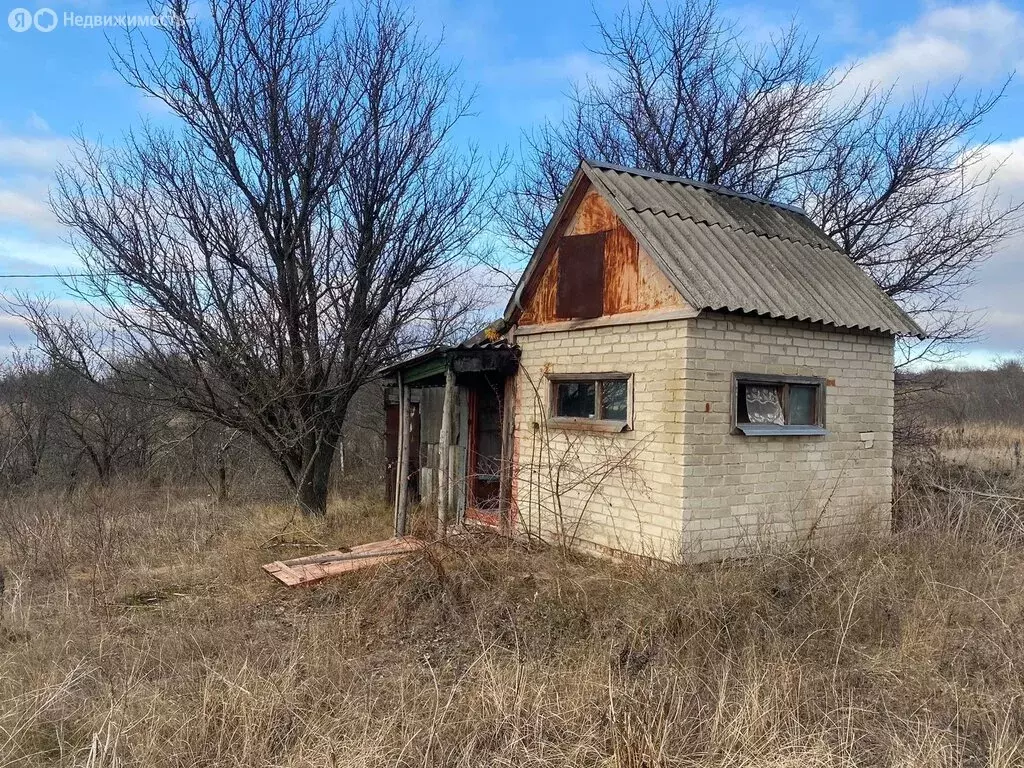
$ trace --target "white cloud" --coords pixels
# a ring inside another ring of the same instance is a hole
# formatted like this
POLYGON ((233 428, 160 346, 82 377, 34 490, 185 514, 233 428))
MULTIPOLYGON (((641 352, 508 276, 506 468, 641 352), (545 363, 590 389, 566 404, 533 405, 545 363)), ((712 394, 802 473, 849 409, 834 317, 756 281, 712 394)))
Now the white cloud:
POLYGON ((0 187, 0 223, 11 223, 35 230, 51 230, 58 228, 58 223, 44 197, 34 194, 30 194, 14 189, 0 187))
MULTIPOLYGON (((961 299, 965 308, 982 311, 983 346, 997 354, 1013 354, 1024 351, 1024 304, 1020 301, 1024 293, 1024 232, 1008 238, 988 261, 979 266, 975 275, 975 283, 965 291, 961 299)), ((992 183, 992 191, 998 194, 1003 204, 1024 202, 1024 137, 996 143, 989 148, 985 165, 996 171, 992 183)))
POLYGON ((494 121, 499 130, 485 129, 496 141, 517 140, 521 128, 532 127, 544 118, 557 116, 564 107, 564 95, 574 82, 585 82, 588 76, 602 79, 608 76, 599 58, 582 49, 582 42, 592 27, 593 18, 587 9, 580 10, 578 32, 569 36, 556 34, 552 26, 523 32, 511 22, 518 12, 493 0, 480 0, 470 3, 453 0, 417 0, 416 13, 428 38, 443 37, 442 56, 461 67, 461 74, 470 85, 482 84, 474 105, 481 121, 494 121))
POLYGON ((592 55, 582 52, 577 52, 548 58, 523 58, 510 60, 486 67, 481 71, 481 78, 485 83, 507 87, 529 88, 539 85, 553 85, 564 89, 574 82, 585 82, 587 78, 603 80, 607 78, 609 73, 604 65, 592 55))
POLYGON ((994 143, 988 147, 986 165, 990 168, 995 169, 994 185, 999 192, 1013 197, 1018 200, 1024 200, 1024 136, 1016 139, 994 143))
POLYGON ((27 120, 28 130, 21 132, 0 128, 0 226, 3 232, 9 232, 13 229, 34 233, 47 240, 53 240, 55 235, 61 231, 48 203, 49 190, 57 164, 69 157, 71 143, 69 139, 51 134, 44 118, 32 112, 27 120))
POLYGON ((446 47, 468 61, 481 61, 491 59, 499 48, 504 48, 505 36, 499 10, 493 2, 485 0, 469 3, 452 0, 420 0, 416 5, 415 10, 427 36, 432 39, 443 37, 446 47))
POLYGON ((0 235, 0 272, 33 273, 53 272, 55 270, 64 272, 82 266, 72 248, 61 242, 42 242, 34 238, 0 235))
MULTIPOLYGON (((958 81, 974 87, 993 86, 1024 64, 1024 13, 995 0, 981 3, 929 5, 921 15, 876 46, 874 51, 859 59, 844 84, 846 93, 871 85, 892 88, 899 99, 929 89, 935 95, 958 81)), ((1024 350, 1024 305, 1019 298, 1024 294, 1024 234, 1012 236, 975 272, 975 283, 959 297, 965 310, 980 310, 982 340, 977 355, 1015 354, 1024 350)), ((998 193, 1003 202, 1024 202, 1024 137, 991 145, 982 170, 996 170, 991 190, 998 193)))
MULTIPOLYGON (((0 362, 15 349, 31 349, 35 344, 35 337, 24 319, 11 311, 12 307, 0 303, 0 362)), ((71 298, 61 298, 54 295, 61 290, 60 284, 52 282, 46 285, 34 284, 25 286, 27 294, 44 295, 50 310, 62 316, 88 316, 96 317, 95 312, 84 302, 71 298)))
POLYGON ((566 106, 564 95, 575 84, 585 85, 589 81, 604 83, 609 75, 609 71, 598 58, 584 51, 549 57, 514 58, 484 65, 478 71, 479 78, 489 91, 502 94, 490 107, 494 114, 510 126, 532 127, 546 118, 559 118, 566 106))
POLYGON ((993 0, 982 4, 934 7, 889 38, 878 51, 858 61, 848 80, 851 86, 880 85, 895 86, 896 90, 905 93, 925 87, 947 85, 959 80, 971 83, 985 83, 1005 76, 1021 65, 1024 48, 1024 16, 1019 12, 993 0))
POLYGON ((46 120, 33 111, 26 120, 26 127, 31 130, 43 133, 50 133, 51 129, 46 120))
POLYGON ((0 360, 6 358, 16 350, 24 350, 32 347, 35 339, 31 331, 23 319, 14 315, 6 314, 0 314, 0 360))
POLYGON ((48 172, 52 171, 59 162, 67 158, 71 144, 67 139, 47 136, 30 136, 7 134, 0 134, 0 166, 30 169, 48 172))

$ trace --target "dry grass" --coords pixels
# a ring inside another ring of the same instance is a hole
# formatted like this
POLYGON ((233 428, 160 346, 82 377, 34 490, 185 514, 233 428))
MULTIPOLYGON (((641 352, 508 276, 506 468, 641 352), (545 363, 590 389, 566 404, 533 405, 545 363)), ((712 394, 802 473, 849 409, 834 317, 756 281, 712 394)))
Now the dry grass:
POLYGON ((1024 553, 995 526, 927 524, 889 540, 856 542, 839 549, 765 556, 753 563, 668 568, 639 563, 613 565, 510 545, 480 536, 434 548, 395 565, 299 591, 280 587, 257 568, 269 559, 316 551, 304 543, 349 544, 387 535, 390 516, 370 501, 339 501, 322 524, 293 519, 287 508, 252 504, 220 509, 188 496, 126 488, 61 499, 44 495, 8 503, 0 516, 8 573, 0 645, 0 765, 25 766, 523 766, 989 766, 1003 768, 1024 763, 1024 553))
POLYGON ((979 422, 943 426, 936 429, 937 448, 946 459, 958 463, 970 464, 985 470, 1003 471, 1020 469, 1024 464, 1024 428, 1008 424, 979 422))

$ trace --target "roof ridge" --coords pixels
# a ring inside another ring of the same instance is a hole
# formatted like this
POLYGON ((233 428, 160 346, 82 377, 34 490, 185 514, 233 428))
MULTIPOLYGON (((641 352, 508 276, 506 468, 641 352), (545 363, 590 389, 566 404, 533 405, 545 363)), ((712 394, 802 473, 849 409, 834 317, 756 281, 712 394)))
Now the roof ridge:
POLYGON ((775 201, 749 193, 742 192, 726 187, 679 176, 652 171, 584 158, 583 162, 594 168, 613 171, 671 183, 678 183, 716 193, 725 196, 734 197, 799 214, 809 218, 805 210, 799 206, 775 201))
POLYGON ((649 210, 654 215, 663 215, 670 218, 674 217, 682 221, 690 221, 710 227, 717 227, 726 231, 745 234, 768 239, 777 239, 783 242, 804 245, 818 250, 833 251, 848 256, 829 237, 832 247, 818 242, 811 242, 777 234, 773 234, 732 226, 721 222, 698 218, 693 215, 684 215, 666 210, 656 211, 650 206, 641 210, 633 207, 629 208, 639 214, 649 210))

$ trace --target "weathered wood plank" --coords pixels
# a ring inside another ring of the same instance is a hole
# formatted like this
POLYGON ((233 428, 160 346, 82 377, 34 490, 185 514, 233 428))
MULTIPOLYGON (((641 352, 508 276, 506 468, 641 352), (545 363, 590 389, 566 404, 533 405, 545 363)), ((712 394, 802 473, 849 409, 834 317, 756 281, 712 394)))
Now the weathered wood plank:
POLYGON ((516 389, 514 376, 508 376, 505 381, 503 397, 503 409, 501 429, 501 458, 499 484, 499 510, 500 528, 503 535, 509 535, 512 527, 512 488, 514 464, 514 426, 516 389))
POLYGON ((410 466, 410 396, 409 387, 400 379, 400 428, 399 441, 398 484, 396 491, 395 536, 400 537, 405 535, 407 528, 409 472, 410 466))
POLYGON ((263 570, 286 585, 289 586, 296 586, 302 583, 302 575, 294 571, 279 561, 277 562, 269 563, 262 566, 263 570))
POLYGON ((356 546, 345 552, 338 550, 323 554, 294 559, 287 561, 276 561, 262 566, 263 570, 286 585, 295 586, 313 584, 331 576, 343 574, 397 560, 423 547, 426 542, 414 537, 406 537, 399 539, 390 539, 356 546))

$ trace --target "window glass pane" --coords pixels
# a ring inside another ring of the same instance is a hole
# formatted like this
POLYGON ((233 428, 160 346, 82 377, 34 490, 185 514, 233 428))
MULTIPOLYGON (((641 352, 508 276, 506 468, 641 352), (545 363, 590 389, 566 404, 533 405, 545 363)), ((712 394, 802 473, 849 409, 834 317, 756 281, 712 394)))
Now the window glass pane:
POLYGON ((745 401, 748 423, 757 424, 772 424, 783 425, 785 421, 783 415, 780 395, 782 387, 775 385, 764 385, 747 383, 742 385, 745 390, 745 401))
POLYGON ((788 412, 788 423, 794 425, 812 425, 816 423, 815 410, 818 389, 814 386, 798 385, 790 385, 789 389, 788 412))
POLYGON ((555 415, 559 417, 592 418, 595 416, 596 382, 566 382, 557 382, 556 391, 556 406, 555 415))
POLYGON ((627 420, 627 380, 608 380, 602 382, 601 419, 623 421, 627 420))

